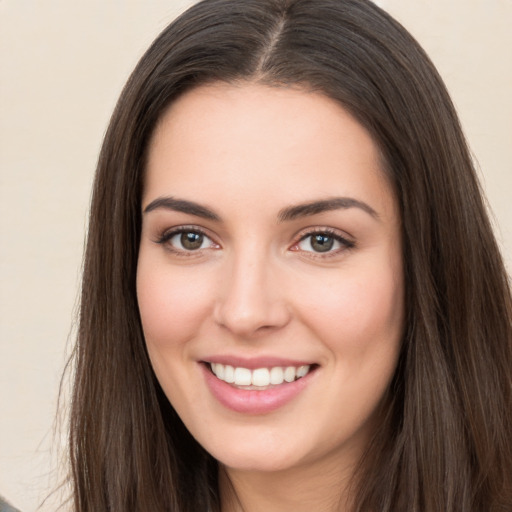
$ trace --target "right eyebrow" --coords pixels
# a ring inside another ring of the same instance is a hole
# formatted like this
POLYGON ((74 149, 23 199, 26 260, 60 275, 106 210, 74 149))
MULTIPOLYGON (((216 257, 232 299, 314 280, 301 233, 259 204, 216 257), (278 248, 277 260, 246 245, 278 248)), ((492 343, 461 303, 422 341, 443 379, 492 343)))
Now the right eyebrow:
POLYGON ((182 199, 178 199, 168 196, 167 196, 157 198, 151 202, 144 208, 143 213, 145 214, 160 208, 189 214, 206 219, 216 221, 221 221, 221 218, 211 210, 206 207, 194 202, 182 199))
POLYGON ((365 202, 349 197, 332 197, 334 198, 324 199, 309 202, 288 207, 280 211, 278 217, 280 221, 289 221, 298 218, 316 215, 324 212, 341 209, 358 208, 368 214, 375 219, 379 219, 379 216, 375 210, 365 202))

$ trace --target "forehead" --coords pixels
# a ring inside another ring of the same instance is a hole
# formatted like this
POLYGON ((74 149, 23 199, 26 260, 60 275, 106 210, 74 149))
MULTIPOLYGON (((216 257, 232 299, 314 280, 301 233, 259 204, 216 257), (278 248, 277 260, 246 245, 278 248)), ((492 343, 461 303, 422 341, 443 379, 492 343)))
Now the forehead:
POLYGON ((145 202, 161 194, 180 195, 192 193, 195 199, 211 201, 214 190, 218 195, 218 199, 238 197, 248 202, 252 198, 278 196, 283 200, 292 202, 307 200, 307 195, 325 197, 334 195, 373 196, 377 203, 390 199, 391 191, 382 166, 378 148, 367 131, 337 102, 321 94, 296 89, 243 83, 235 85, 220 83, 195 88, 176 100, 165 113, 157 126, 150 144, 145 180, 144 195, 145 202))

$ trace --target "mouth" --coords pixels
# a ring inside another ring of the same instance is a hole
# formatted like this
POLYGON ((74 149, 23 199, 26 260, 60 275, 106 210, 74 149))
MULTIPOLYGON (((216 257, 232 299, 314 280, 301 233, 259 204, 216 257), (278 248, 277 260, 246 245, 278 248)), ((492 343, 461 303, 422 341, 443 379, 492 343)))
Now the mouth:
POLYGON ((222 406, 237 413, 253 415, 265 415, 278 410, 295 400, 313 385, 319 365, 305 361, 290 361, 269 357, 246 360, 231 356, 227 358, 214 357, 201 361, 201 365, 206 384, 211 393, 222 406))
POLYGON ((287 383, 292 383, 307 376, 308 374, 316 369, 317 365, 313 364, 294 366, 276 366, 251 369, 240 366, 234 366, 226 364, 211 362, 206 362, 207 367, 218 379, 236 388, 244 390, 255 390, 264 391, 281 385, 287 383))

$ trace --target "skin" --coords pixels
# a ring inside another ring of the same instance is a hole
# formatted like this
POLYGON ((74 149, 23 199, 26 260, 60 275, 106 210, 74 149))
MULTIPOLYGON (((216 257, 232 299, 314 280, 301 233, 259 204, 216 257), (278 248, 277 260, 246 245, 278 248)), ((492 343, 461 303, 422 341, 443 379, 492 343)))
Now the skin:
POLYGON ((190 91, 174 102, 159 122, 150 144, 142 203, 143 220, 137 279, 138 300, 149 356, 162 388, 191 433, 221 464, 220 486, 223 511, 340 511, 348 501, 347 483, 376 426, 377 410, 396 368, 403 326, 403 280, 399 216, 393 191, 384 173, 378 149, 366 130, 335 101, 322 95, 291 88, 276 88, 250 83, 205 85, 190 91), (249 358, 269 356, 310 362, 316 365, 301 393, 278 409, 261 415, 236 412, 219 403, 205 383, 205 362, 211 357, 226 354, 249 358), (302 212, 283 220, 283 211, 299 204, 330 200, 336 196, 351 200, 320 213, 302 212), (180 233, 161 239, 173 229, 205 233, 200 249, 185 250, 180 233), (343 237, 326 252, 318 252, 311 242, 311 231, 343 237), (193 202, 215 214, 207 219, 201 210, 175 211, 175 206, 157 200, 168 197, 193 202))

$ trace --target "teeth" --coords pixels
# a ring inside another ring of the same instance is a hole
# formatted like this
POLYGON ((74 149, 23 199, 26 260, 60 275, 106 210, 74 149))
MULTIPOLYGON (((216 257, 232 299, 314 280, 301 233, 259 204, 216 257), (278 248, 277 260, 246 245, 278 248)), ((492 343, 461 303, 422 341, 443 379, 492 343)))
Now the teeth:
MULTIPOLYGON (((234 373, 234 369, 231 365, 226 365, 224 368, 224 378, 223 380, 228 383, 234 383, 235 379, 234 373)), ((224 366, 220 364, 219 364, 218 366, 224 366)))
POLYGON ((225 378, 225 367, 222 365, 218 364, 217 366, 216 364, 216 375, 218 375, 218 378, 224 380, 225 378))
POLYGON ((309 366, 307 365, 303 365, 305 366, 300 366, 297 370, 297 378, 301 378, 305 376, 309 371, 309 366))
POLYGON ((261 387, 270 385, 270 371, 266 368, 261 368, 253 371, 252 374, 252 380, 251 378, 252 385, 261 387))
POLYGON ((252 370, 242 367, 235 367, 218 363, 210 363, 211 370, 219 379, 236 386, 264 388, 270 385, 279 385, 285 382, 292 382, 307 375, 310 370, 310 365, 305 365, 297 367, 292 366, 284 367, 260 368, 252 370))
POLYGON ((284 372, 284 380, 287 382, 292 382, 295 380, 296 372, 295 368, 293 367, 287 367, 284 372))
POLYGON ((247 368, 237 367, 234 371, 234 382, 236 385, 245 386, 251 385, 252 381, 251 371, 247 368))
POLYGON ((270 371, 270 383, 274 385, 278 385, 283 383, 284 379, 284 375, 283 368, 279 367, 272 367, 270 371))

